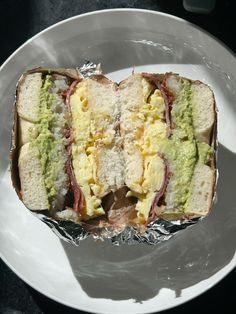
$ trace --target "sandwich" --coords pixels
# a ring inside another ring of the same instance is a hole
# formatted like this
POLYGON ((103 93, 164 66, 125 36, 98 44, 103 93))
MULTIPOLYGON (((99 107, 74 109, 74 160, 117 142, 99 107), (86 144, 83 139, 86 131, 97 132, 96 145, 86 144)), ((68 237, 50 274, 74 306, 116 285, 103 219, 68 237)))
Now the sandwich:
POLYGON ((156 219, 177 220, 191 219, 206 216, 211 209, 216 180, 215 150, 216 136, 216 111, 214 95, 210 87, 199 81, 193 81, 173 73, 160 74, 140 73, 133 74, 118 85, 99 73, 86 79, 75 69, 47 69, 39 68, 25 73, 20 80, 17 87, 15 136, 13 145, 12 178, 18 195, 28 209, 35 211, 43 211, 58 220, 70 220, 88 227, 95 226, 101 228, 105 227, 122 230, 129 225, 143 230, 156 219))

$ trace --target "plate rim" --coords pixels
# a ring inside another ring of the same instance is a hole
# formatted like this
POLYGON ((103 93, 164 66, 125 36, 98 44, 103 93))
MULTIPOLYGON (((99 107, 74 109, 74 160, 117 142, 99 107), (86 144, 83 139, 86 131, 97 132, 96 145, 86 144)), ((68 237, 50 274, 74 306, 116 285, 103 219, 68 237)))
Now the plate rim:
POLYGON ((171 14, 159 11, 149 10, 150 9, 129 8, 116 8, 112 9, 105 9, 92 11, 75 15, 55 23, 42 30, 31 37, 24 42, 15 50, 7 58, 0 66, 0 73, 2 70, 13 57, 25 46, 33 40, 39 36, 45 33, 49 30, 68 22, 81 17, 86 16, 97 14, 115 12, 126 12, 124 11, 133 12, 149 13, 151 14, 164 16, 168 18, 174 19, 182 23, 186 23, 190 25, 192 27, 202 32, 213 39, 214 40, 224 48, 235 58, 236 58, 236 53, 221 40, 220 39, 203 28, 189 21, 171 14))
MULTIPOLYGON (((184 24, 188 23, 187 24, 195 29, 200 31, 212 39, 224 48, 227 52, 231 54, 233 58, 236 58, 236 53, 217 37, 210 33, 206 30, 195 24, 177 16, 159 11, 150 10, 146 9, 130 8, 116 8, 112 9, 107 9, 92 11, 80 14, 75 15, 71 17, 64 19, 42 30, 31 37, 22 44, 1 64, 0 69, 0 73, 4 68, 18 52, 28 44, 41 35, 54 28, 58 26, 66 23, 80 18, 86 16, 98 15, 103 13, 124 12, 134 12, 154 14, 154 15, 161 16, 178 21, 184 24)), ((140 312, 138 311, 134 311, 131 313, 143 314, 154 313, 174 308, 190 301, 206 292, 217 284, 236 268, 236 251, 230 262, 209 278, 210 278, 220 272, 222 272, 217 279, 213 282, 207 285, 199 294, 192 296, 183 297, 183 299, 176 299, 176 304, 164 306, 161 310, 157 310, 149 311, 145 309, 140 312)), ((38 292, 54 301, 74 309, 80 310, 91 313, 95 313, 100 314, 109 313, 111 312, 100 311, 88 308, 83 306, 79 307, 75 304, 72 304, 64 300, 59 299, 59 298, 51 293, 48 293, 43 291, 32 283, 22 275, 0 251, 0 257, 5 264, 24 282, 34 289, 38 292)))

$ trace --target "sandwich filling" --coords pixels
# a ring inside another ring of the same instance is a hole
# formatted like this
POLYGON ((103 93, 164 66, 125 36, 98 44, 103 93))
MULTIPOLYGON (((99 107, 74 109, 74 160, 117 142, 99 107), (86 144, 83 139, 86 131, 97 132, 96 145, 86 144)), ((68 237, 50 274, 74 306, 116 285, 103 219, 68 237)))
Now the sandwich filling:
POLYGON ((73 140, 72 149, 73 167, 76 179, 85 197, 85 206, 82 210, 82 216, 87 217, 94 217, 105 213, 104 212, 101 206, 101 200, 95 195, 91 193, 94 190, 98 191, 100 187, 96 183, 96 171, 94 159, 94 140, 91 136, 91 109, 88 103, 87 92, 88 87, 86 82, 77 84, 73 94, 70 98, 70 103, 72 119, 73 140))
POLYGON ((67 158, 65 148, 66 140, 64 136, 64 132, 66 121, 66 109, 62 98, 58 93, 61 88, 67 88, 64 79, 63 81, 54 79, 51 75, 47 75, 42 81, 42 85, 40 90, 38 112, 38 120, 36 123, 36 127, 38 136, 32 139, 30 144, 38 148, 39 155, 45 187, 47 192, 50 209, 60 209, 64 207, 64 200, 68 187, 68 179, 65 170, 65 165, 67 158))

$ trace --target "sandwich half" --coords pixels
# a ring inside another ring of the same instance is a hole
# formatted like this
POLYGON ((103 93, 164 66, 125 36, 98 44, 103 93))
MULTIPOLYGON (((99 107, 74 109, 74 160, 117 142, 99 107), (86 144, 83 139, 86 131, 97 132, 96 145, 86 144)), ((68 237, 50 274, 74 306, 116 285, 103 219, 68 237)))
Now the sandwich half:
POLYGON ((118 84, 112 82, 102 75, 95 75, 89 78, 83 78, 77 70, 69 69, 39 69, 27 72, 18 83, 16 103, 17 127, 16 152, 17 166, 13 174, 13 180, 16 175, 20 180, 14 180, 16 189, 24 204, 31 210, 47 210, 49 214, 55 218, 104 227, 146 226, 157 219, 175 220, 180 219, 190 219, 207 215, 211 208, 216 179, 215 160, 216 126, 216 112, 214 95, 210 87, 199 81, 193 81, 173 73, 159 74, 142 73, 134 74, 118 84))
POLYGON ((216 113, 214 95, 208 86, 198 81, 192 81, 171 73, 160 75, 144 73, 133 75, 120 84, 122 111, 120 128, 124 142, 125 176, 125 183, 130 189, 128 194, 137 197, 136 209, 140 224, 150 222, 157 218, 172 219, 189 219, 206 215, 211 208, 215 184, 215 159, 214 155, 215 143, 216 113))

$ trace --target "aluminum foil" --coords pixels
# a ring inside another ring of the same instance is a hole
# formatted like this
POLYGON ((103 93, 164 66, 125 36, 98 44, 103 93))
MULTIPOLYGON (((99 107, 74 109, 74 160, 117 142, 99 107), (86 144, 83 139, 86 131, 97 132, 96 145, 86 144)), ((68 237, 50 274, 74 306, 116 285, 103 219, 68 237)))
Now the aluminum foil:
MULTIPOLYGON (((198 222, 201 218, 197 218, 190 220, 185 220, 167 221, 162 219, 158 219, 148 225, 146 231, 141 233, 134 227, 127 227, 120 231, 113 229, 104 227, 102 228, 94 228, 93 232, 89 231, 84 225, 87 225, 84 223, 76 223, 72 221, 57 220, 49 216, 47 211, 30 211, 44 223, 48 225, 59 238, 71 243, 77 245, 83 240, 88 237, 101 240, 108 239, 115 245, 123 244, 134 245, 132 244, 145 243, 151 245, 155 245, 161 242, 166 241, 173 237, 176 233, 198 222)), ((95 74, 102 74, 100 64, 95 64, 87 60, 82 67, 76 69, 85 78, 95 74)), ((14 167, 14 161, 13 163, 13 169, 14 167)), ((216 199, 216 193, 214 197, 216 199)))
POLYGON ((110 239, 114 245, 126 244, 131 245, 139 243, 145 243, 151 245, 155 245, 161 242, 167 241, 171 238, 178 232, 198 222, 202 218, 196 218, 192 220, 181 221, 181 220, 172 221, 168 221, 161 219, 156 220, 148 226, 146 232, 141 235, 138 230, 133 227, 127 227, 120 233, 116 235, 113 235, 113 232, 108 230, 102 232, 101 235, 96 235, 89 232, 85 230, 82 225, 75 223, 71 221, 59 221, 52 218, 48 217, 43 214, 38 214, 34 213, 40 220, 47 224, 58 237, 70 243, 77 245, 83 240, 91 235, 95 239, 99 240, 110 239))
POLYGON ((85 60, 85 63, 81 66, 83 67, 77 68, 80 73, 84 77, 90 77, 91 75, 98 74, 102 74, 101 66, 100 64, 96 64, 88 60, 85 60))

